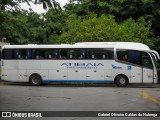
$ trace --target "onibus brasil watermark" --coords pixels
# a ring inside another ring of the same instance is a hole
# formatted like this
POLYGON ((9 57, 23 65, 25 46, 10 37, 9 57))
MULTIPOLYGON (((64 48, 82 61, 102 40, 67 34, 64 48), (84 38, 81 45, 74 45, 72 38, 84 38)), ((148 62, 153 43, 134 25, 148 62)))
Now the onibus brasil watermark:
POLYGON ((50 117, 160 117, 160 111, 0 111, 0 117, 6 117, 10 118, 8 117, 19 118, 33 118, 50 117))
POLYGON ((18 117, 23 118, 27 117, 31 118, 38 117, 42 117, 42 113, 38 112, 2 112, 2 117, 18 117))

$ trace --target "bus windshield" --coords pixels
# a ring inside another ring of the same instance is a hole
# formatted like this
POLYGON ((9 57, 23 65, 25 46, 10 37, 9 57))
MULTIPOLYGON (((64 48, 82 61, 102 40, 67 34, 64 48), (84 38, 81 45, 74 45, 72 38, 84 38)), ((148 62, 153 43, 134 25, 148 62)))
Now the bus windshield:
POLYGON ((156 67, 158 70, 159 64, 158 66, 158 61, 156 55, 153 53, 151 53, 151 56, 156 67))

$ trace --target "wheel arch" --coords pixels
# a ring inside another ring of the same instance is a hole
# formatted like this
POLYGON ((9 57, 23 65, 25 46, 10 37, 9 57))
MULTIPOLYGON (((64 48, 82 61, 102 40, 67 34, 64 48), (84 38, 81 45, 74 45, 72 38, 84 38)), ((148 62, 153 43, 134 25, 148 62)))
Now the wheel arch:
POLYGON ((32 75, 33 76, 38 75, 41 79, 42 81, 42 77, 39 73, 35 72, 31 74, 30 73, 28 80, 30 84, 31 82, 32 75))
POLYGON ((129 84, 129 78, 124 74, 117 74, 114 79, 114 85, 115 83, 116 85, 118 76, 124 76, 127 80, 127 84, 129 84))

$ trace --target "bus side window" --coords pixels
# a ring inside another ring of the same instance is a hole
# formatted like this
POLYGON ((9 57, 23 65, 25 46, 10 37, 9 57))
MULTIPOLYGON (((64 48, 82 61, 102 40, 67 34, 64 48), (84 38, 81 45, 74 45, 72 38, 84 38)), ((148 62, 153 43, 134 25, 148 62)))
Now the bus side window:
POLYGON ((31 55, 30 59, 36 59, 36 50, 34 49, 31 50, 31 55))
POLYGON ((80 52, 79 60, 80 59, 85 59, 85 49, 81 49, 80 52))
POLYGON ((139 51, 132 50, 128 50, 128 62, 139 65, 141 65, 141 52, 139 51))
POLYGON ((106 59, 106 55, 104 54, 102 54, 102 59, 106 59))
POLYGON ((48 53, 44 53, 47 54, 47 59, 58 59, 58 49, 50 49, 46 52, 48 53))
POLYGON ((144 67, 151 68, 152 70, 153 67, 151 59, 149 55, 147 54, 149 53, 143 53, 142 58, 142 62, 144 67))
POLYGON ((87 59, 114 59, 114 51, 112 49, 100 48, 93 48, 95 49, 91 48, 93 49, 87 49, 87 59))
POLYGON ((31 55, 32 50, 26 50, 26 59, 31 59, 32 57, 32 53, 31 55))
POLYGON ((68 58, 67 55, 67 50, 63 49, 62 50, 61 48, 59 57, 62 59, 67 59, 68 58))
POLYGON ((58 53, 57 55, 57 50, 55 49, 46 49, 44 55, 45 53, 45 59, 57 59, 58 57, 57 58, 58 53))
POLYGON ((19 59, 20 55, 19 54, 19 50, 14 50, 14 57, 15 59, 19 59))
POLYGON ((43 59, 44 58, 43 51, 38 49, 37 49, 35 53, 36 59, 43 59))
POLYGON ((51 59, 53 58, 53 54, 51 53, 49 53, 48 58, 51 59))
POLYGON ((118 60, 124 61, 128 61, 128 54, 127 50, 117 50, 117 54, 118 60))
POLYGON ((74 49, 71 51, 72 59, 83 59, 83 57, 81 53, 81 49, 74 49))
POLYGON ((100 57, 98 58, 102 59, 106 59, 110 60, 114 59, 114 50, 111 48, 104 48, 100 50, 100 57))
POLYGON ((43 50, 44 52, 44 59, 52 59, 53 55, 51 50, 49 49, 45 49, 43 50))
POLYGON ((92 54, 91 57, 93 60, 95 58, 94 54, 92 54))
POLYGON ((93 59, 94 57, 93 50, 91 49, 87 49, 87 59, 93 59))
POLYGON ((25 49, 19 49, 15 50, 15 59, 29 59, 30 54, 29 51, 28 51, 25 49))
POLYGON ((27 54, 25 49, 21 49, 21 59, 27 59, 27 54))
POLYGON ((118 60, 119 60, 127 62, 138 65, 142 65, 141 58, 141 56, 142 52, 134 50, 117 50, 117 54, 118 60))
POLYGON ((74 52, 76 51, 72 50, 68 50, 67 53, 68 58, 70 59, 74 59, 74 52))
POLYGON ((2 59, 14 59, 15 58, 14 54, 14 50, 12 49, 3 49, 2 52, 2 59))

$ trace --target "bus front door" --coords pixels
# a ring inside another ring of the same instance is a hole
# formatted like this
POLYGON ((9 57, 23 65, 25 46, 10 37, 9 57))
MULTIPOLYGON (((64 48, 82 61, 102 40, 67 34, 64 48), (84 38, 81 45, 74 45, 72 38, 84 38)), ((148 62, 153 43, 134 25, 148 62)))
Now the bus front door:
POLYGON ((154 74, 153 65, 150 57, 148 56, 143 56, 142 63, 143 63, 142 74, 142 83, 154 83, 154 74))

